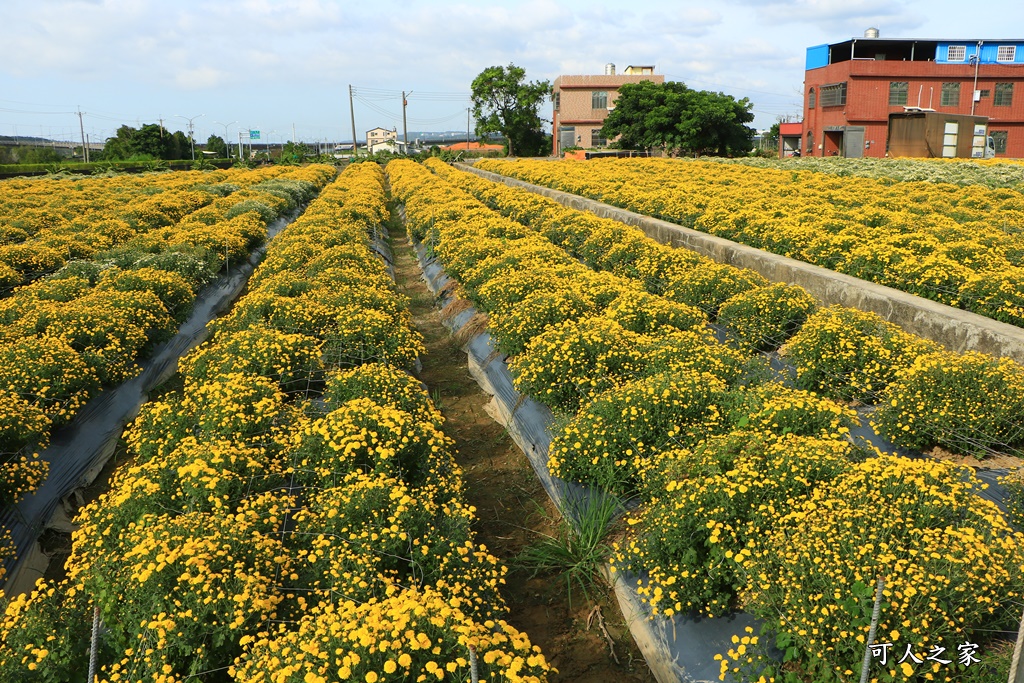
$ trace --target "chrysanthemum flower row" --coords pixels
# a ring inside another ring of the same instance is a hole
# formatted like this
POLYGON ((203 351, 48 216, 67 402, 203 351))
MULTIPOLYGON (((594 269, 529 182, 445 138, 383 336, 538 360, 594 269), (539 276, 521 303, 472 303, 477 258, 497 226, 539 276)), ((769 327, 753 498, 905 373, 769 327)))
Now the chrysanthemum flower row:
POLYGON ((268 256, 251 280, 251 290, 215 328, 215 337, 183 359, 184 391, 147 404, 127 435, 134 462, 119 472, 110 493, 84 510, 64 585, 42 585, 32 596, 11 602, 0 634, 10 647, 0 669, 11 673, 47 667, 56 680, 82 666, 82 633, 52 633, 53 623, 74 624, 68 613, 87 613, 90 601, 100 606, 105 625, 103 681, 182 681, 202 671, 225 670, 236 681, 431 680, 468 673, 470 645, 479 653, 481 670, 507 681, 541 681, 547 665, 525 636, 498 619, 504 607, 497 591, 505 569, 472 538, 472 510, 462 502, 459 475, 439 414, 418 382, 406 372, 422 349, 405 304, 368 242, 386 216, 382 174, 375 164, 352 166, 276 239, 268 256))
POLYGON ((962 453, 982 457, 994 450, 1018 450, 1024 443, 1024 368, 1012 361, 991 359, 979 354, 954 354, 881 320, 877 315, 836 306, 815 311, 801 288, 770 285, 756 274, 657 243, 637 228, 565 207, 537 194, 489 181, 433 162, 431 168, 469 191, 499 212, 540 232, 591 267, 612 272, 640 282, 647 291, 702 308, 733 332, 738 340, 762 349, 774 349, 796 332, 781 351, 796 367, 796 385, 844 401, 856 401, 881 406, 873 417, 875 426, 897 445, 926 449, 937 445, 962 453))
MULTIPOLYGON (((1023 592, 1024 547, 995 507, 973 494, 979 483, 955 465, 889 456, 870 458, 842 436, 855 418, 833 402, 751 378, 744 353, 731 352, 685 324, 686 316, 667 316, 655 297, 608 273, 593 273, 524 226, 504 220, 446 184, 431 180, 410 163, 394 162, 388 168, 394 190, 404 199, 411 225, 489 318, 490 328, 500 347, 517 354, 510 362, 520 387, 541 401, 575 414, 552 444, 549 466, 555 474, 615 491, 639 493, 644 504, 630 520, 633 533, 619 547, 614 566, 646 575, 638 588, 657 611, 668 613, 696 611, 715 616, 740 606, 762 617, 792 660, 816 680, 847 680, 861 659, 873 594, 859 589, 884 572, 889 582, 880 628, 903 637, 917 653, 954 638, 986 639, 988 629, 1011 624, 1017 615, 1011 603, 1023 592), (956 547, 921 546, 936 531, 956 540, 956 547), (812 512, 825 506, 844 509, 841 514, 820 516, 812 512), (826 561, 816 559, 825 541, 835 544, 826 561), (624 300, 650 296, 645 306, 629 306, 624 300), (608 318, 640 327, 628 330, 608 318), (906 485, 921 493, 908 499, 906 485), (647 320, 624 311, 649 313, 647 320)), ((534 213, 529 224, 543 235, 562 231, 585 244, 589 236, 566 227, 565 215, 540 217, 534 213)), ((605 233, 602 248, 591 243, 594 255, 623 255, 605 233)), ((949 681, 958 671, 920 670, 920 676, 949 681)), ((738 670, 745 659, 746 644, 722 668, 738 670)), ((649 253, 636 261, 671 263, 673 255, 649 253)), ((876 680, 892 680, 900 671, 876 671, 876 680)))
POLYGON ((806 171, 784 171, 707 162, 658 159, 611 159, 585 163, 482 160, 479 167, 589 197, 792 258, 798 259, 1017 325, 1024 325, 1024 195, 1014 190, 930 183, 885 183, 866 178, 848 179, 806 171))
MULTIPOLYGON (((228 260, 240 261, 265 238, 267 223, 286 209, 310 198, 335 175, 332 167, 319 166, 277 174, 276 178, 215 200, 213 194, 186 190, 155 195, 152 201, 165 202, 148 229, 130 229, 118 246, 102 252, 87 250, 46 278, 21 287, 0 302, 0 464, 0 506, 10 505, 26 492, 35 488, 46 475, 46 465, 31 454, 46 445, 51 428, 70 420, 98 389, 125 381, 137 372, 136 359, 170 336, 189 313, 196 294, 228 260)), ((154 207, 142 200, 122 211, 150 211, 154 207)), ((238 178, 256 180, 260 177, 244 171, 238 178)), ((193 187, 199 174, 187 173, 193 187)))
POLYGON ((187 218, 190 222, 210 224, 222 220, 236 204, 257 201, 277 210, 282 199, 293 205, 297 195, 308 194, 307 199, 330 178, 325 168, 286 169, 279 166, 256 170, 232 169, 223 171, 156 173, 98 178, 10 180, 1 182, 0 205, 0 294, 7 297, 14 286, 26 284, 74 260, 89 259, 104 260, 119 257, 118 246, 150 231, 172 226, 187 218))

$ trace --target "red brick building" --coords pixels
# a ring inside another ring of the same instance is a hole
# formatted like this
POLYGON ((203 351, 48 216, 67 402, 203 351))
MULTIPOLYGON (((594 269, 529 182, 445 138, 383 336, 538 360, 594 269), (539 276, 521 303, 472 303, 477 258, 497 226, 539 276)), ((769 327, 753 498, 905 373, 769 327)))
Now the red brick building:
POLYGON ((614 64, 607 64, 604 75, 563 75, 556 78, 552 87, 553 119, 553 155, 558 156, 563 148, 576 146, 586 148, 607 146, 607 140, 600 137, 600 131, 618 95, 618 89, 624 84, 645 81, 664 83, 664 75, 654 75, 654 66, 628 66, 623 74, 616 76, 614 64))
POLYGON ((995 141, 996 157, 1024 157, 1024 40, 893 40, 877 38, 877 32, 870 28, 865 37, 808 48, 804 87, 803 156, 885 156, 889 113, 903 112, 905 107, 918 107, 953 114, 965 114, 988 117, 988 131, 995 141))

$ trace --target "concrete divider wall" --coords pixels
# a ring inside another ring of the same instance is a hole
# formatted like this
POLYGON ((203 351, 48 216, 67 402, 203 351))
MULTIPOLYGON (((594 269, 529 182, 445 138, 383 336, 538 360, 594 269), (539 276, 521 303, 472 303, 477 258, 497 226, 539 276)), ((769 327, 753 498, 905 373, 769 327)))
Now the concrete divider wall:
POLYGON ((525 189, 552 199, 568 207, 625 223, 641 229, 651 238, 662 244, 689 249, 722 263, 753 270, 771 281, 798 284, 823 305, 838 304, 873 313, 909 332, 934 341, 955 352, 976 351, 1024 363, 1024 329, 897 290, 695 230, 569 193, 544 187, 458 163, 456 167, 496 182, 525 189))

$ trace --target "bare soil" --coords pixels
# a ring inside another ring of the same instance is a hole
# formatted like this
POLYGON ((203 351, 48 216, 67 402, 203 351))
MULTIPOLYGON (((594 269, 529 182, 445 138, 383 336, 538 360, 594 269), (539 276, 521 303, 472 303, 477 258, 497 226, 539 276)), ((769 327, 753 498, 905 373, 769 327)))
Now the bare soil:
POLYGON ((1024 465, 1024 459, 1012 455, 998 453, 985 455, 984 459, 957 454, 937 446, 924 453, 931 457, 980 470, 993 469, 1014 469, 1024 465))
POLYGON ((423 368, 420 376, 446 419, 445 432, 456 441, 457 459, 463 471, 468 502, 476 508, 476 535, 492 553, 512 568, 503 594, 511 612, 506 620, 518 629, 527 633, 559 673, 551 675, 550 681, 592 681, 600 683, 646 683, 655 681, 626 627, 613 595, 596 596, 620 664, 614 662, 595 618, 589 630, 586 625, 594 604, 575 592, 570 606, 564 580, 557 575, 530 577, 528 573, 515 567, 517 554, 543 534, 554 535, 558 514, 524 455, 484 408, 491 398, 481 390, 469 372, 465 353, 443 325, 434 297, 425 284, 410 240, 394 210, 389 228, 395 260, 394 269, 399 289, 409 298, 414 324, 425 338, 426 352, 421 358, 423 368))

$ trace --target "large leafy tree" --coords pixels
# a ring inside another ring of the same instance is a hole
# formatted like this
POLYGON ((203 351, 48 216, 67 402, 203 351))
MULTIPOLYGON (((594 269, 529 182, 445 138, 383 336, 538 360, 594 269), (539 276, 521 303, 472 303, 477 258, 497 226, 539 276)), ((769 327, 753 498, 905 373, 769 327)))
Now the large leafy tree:
POLYGON ((206 150, 212 152, 216 152, 216 157, 222 159, 228 157, 227 145, 224 139, 218 135, 213 134, 208 137, 206 144, 206 150))
POLYGON ((139 130, 123 124, 117 131, 115 137, 108 138, 104 147, 104 156, 108 159, 168 159, 170 133, 155 124, 143 124, 139 130))
POLYGON ((527 82, 525 70, 510 63, 508 67, 492 66, 481 72, 473 81, 471 98, 478 137, 496 131, 505 137, 509 155, 527 156, 541 154, 546 150, 546 141, 538 109, 550 91, 550 83, 546 81, 527 82))
POLYGON ((619 148, 636 149, 661 149, 670 154, 725 155, 745 154, 751 150, 754 130, 746 125, 753 121, 752 103, 746 98, 739 100, 721 93, 694 90, 679 82, 653 83, 648 80, 633 84, 624 84, 619 91, 619 96, 602 129, 602 135, 608 138, 620 136, 616 144, 619 148))

